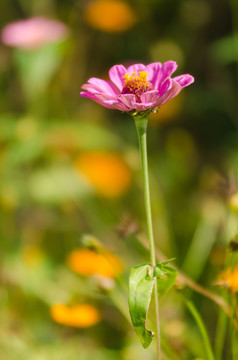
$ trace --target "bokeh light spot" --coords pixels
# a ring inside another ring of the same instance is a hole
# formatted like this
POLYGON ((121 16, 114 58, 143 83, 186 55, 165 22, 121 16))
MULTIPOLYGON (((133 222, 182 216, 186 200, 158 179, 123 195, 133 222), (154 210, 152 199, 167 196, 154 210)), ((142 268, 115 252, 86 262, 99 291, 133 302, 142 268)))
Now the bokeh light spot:
POLYGON ((109 278, 113 278, 122 273, 123 269, 123 265, 119 258, 112 254, 108 251, 104 250, 105 251, 99 253, 88 249, 78 249, 80 250, 75 250, 70 253, 67 260, 68 265, 70 269, 81 275, 86 276, 99 275, 104 276, 109 278))
POLYGON ((88 24, 94 28, 107 32, 123 32, 129 29, 136 23, 137 19, 136 15, 130 6, 125 2, 114 0, 98 0, 90 3, 85 12, 85 20, 88 24))
POLYGON ((83 328, 92 326, 96 324, 101 320, 101 316, 96 308, 88 304, 84 304, 76 305, 69 307, 63 304, 57 304, 51 306, 51 316, 53 320, 59 323, 64 325, 83 328))
POLYGON ((96 190, 101 196, 108 197, 116 197, 121 195, 125 193, 129 186, 131 181, 131 172, 129 168, 123 159, 120 155, 114 153, 100 152, 87 152, 83 153, 76 159, 75 164, 76 171, 81 173, 90 184, 94 186, 96 190))

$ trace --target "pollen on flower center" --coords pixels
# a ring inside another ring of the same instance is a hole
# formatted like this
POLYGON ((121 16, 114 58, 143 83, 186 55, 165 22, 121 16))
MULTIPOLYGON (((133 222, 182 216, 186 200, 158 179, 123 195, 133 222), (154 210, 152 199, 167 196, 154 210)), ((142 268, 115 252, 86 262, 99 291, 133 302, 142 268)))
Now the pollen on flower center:
POLYGON ((149 82, 147 80, 147 76, 148 76, 147 72, 143 71, 139 71, 139 75, 135 72, 134 72, 130 74, 125 74, 124 77, 125 80, 123 89, 122 90, 122 94, 132 94, 136 95, 136 100, 137 102, 141 102, 140 95, 147 91, 149 91, 153 89, 153 85, 149 82))

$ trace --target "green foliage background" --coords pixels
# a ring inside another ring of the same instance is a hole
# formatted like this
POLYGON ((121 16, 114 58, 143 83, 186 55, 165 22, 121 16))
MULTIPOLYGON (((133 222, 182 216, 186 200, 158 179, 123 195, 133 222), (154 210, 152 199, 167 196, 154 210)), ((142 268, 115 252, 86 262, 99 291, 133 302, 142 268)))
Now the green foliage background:
MULTIPOLYGON (((224 266, 237 262, 236 256, 227 250, 228 243, 237 233, 237 214, 230 207, 230 198, 237 190, 237 161, 238 21, 238 9, 236 1, 218 0, 148 0, 128 1, 138 19, 134 27, 122 33, 110 33, 92 27, 86 22, 84 14, 89 2, 81 0, 2 0, 0 6, 0 28, 16 20, 40 15, 60 20, 70 28, 70 37, 63 42, 29 52, 0 45, 0 313, 1 321, 0 338, 1 360, 81 359, 114 360, 154 359, 154 348, 144 351, 127 319, 127 284, 130 267, 148 260, 148 254, 131 228, 139 228, 140 233, 145 233, 145 223, 137 137, 132 119, 125 114, 103 108, 89 100, 80 98, 80 87, 91 77, 106 77, 108 69, 115 64, 175 60, 179 65, 176 75, 190 72, 195 78, 195 83, 183 91, 177 111, 170 115, 159 110, 158 119, 149 121, 148 146, 153 215, 156 244, 168 257, 176 257, 175 264, 198 283, 223 296, 228 294, 213 285, 224 266), (105 199, 76 175, 74 163, 78 155, 89 150, 117 152, 122 155, 132 172, 132 185, 122 197, 105 199), (89 232, 125 262, 125 272, 120 280, 124 285, 125 291, 117 284, 114 290, 108 292, 94 279, 84 278, 71 272, 66 263, 66 257, 71 250, 83 245, 82 237, 89 232), (90 302, 102 312, 102 322, 89 329, 77 329, 57 324, 50 318, 50 304, 61 303, 90 302)), ((161 302, 164 359, 204 359, 202 341, 195 323, 188 311, 179 291, 170 291, 161 302)), ((222 312, 212 301, 185 287, 181 292, 195 304, 206 325, 213 348, 218 349, 217 325, 222 312)), ((225 348, 219 359, 232 359, 230 334, 224 335, 225 348)))

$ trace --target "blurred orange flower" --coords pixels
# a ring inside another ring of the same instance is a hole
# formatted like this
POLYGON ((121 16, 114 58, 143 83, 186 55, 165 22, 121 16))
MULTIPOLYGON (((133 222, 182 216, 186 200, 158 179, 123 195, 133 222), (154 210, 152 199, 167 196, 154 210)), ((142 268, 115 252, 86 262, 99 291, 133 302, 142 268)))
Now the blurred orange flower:
POLYGON ((227 269, 222 272, 218 278, 217 284, 220 285, 222 285, 226 287, 232 292, 238 292, 238 267, 237 265, 234 269, 230 268, 227 269))
POLYGON ((129 5, 125 2, 117 0, 96 0, 89 5, 86 10, 85 15, 85 19, 88 24, 94 28, 108 32, 122 32, 127 30, 131 28, 135 24, 137 19, 135 14, 129 5))
POLYGON ((116 197, 122 195, 126 191, 130 184, 131 180, 131 173, 127 165, 121 156, 115 154, 103 152, 87 152, 82 154, 76 159, 75 166, 95 188, 100 195, 107 197, 116 197))
POLYGON ((88 327, 92 326, 96 324, 101 320, 101 316, 96 308, 88 304, 82 304, 69 307, 63 304, 57 304, 51 306, 51 317, 58 323, 69 326, 78 327, 88 327))
POLYGON ((78 249, 80 250, 75 250, 69 254, 67 261, 68 265, 70 269, 82 275, 86 276, 99 275, 104 276, 109 278, 113 278, 120 274, 123 270, 123 266, 121 261, 115 256, 108 251, 104 249, 101 253, 87 249, 78 249))

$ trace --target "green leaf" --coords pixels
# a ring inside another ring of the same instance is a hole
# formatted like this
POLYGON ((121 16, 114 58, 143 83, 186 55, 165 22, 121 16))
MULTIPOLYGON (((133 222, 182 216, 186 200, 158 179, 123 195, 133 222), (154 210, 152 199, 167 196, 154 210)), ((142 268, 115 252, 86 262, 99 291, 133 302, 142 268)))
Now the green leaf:
POLYGON ((44 92, 46 88, 49 84, 54 74, 59 67, 63 54, 64 49, 62 44, 48 44, 39 48, 30 51, 21 49, 15 49, 14 54, 14 58, 19 72, 21 77, 23 87, 26 94, 30 99, 36 98, 40 94, 44 92))
POLYGON ((154 276, 158 279, 160 279, 166 276, 167 276, 166 270, 164 270, 164 266, 162 267, 163 266, 158 266, 157 267, 158 263, 154 269, 154 276))
POLYGON ((154 270, 154 275, 157 279, 157 283, 158 297, 160 298, 167 292, 172 288, 175 283, 177 276, 177 271, 176 269, 166 264, 171 261, 167 261, 165 262, 161 262, 156 264, 156 266, 154 270))
POLYGON ((152 331, 147 330, 145 326, 147 315, 151 299, 154 284, 153 269, 151 265, 147 264, 143 264, 132 268, 130 272, 129 283, 129 309, 132 323, 137 334, 144 348, 148 347, 152 340, 154 335, 152 331))

